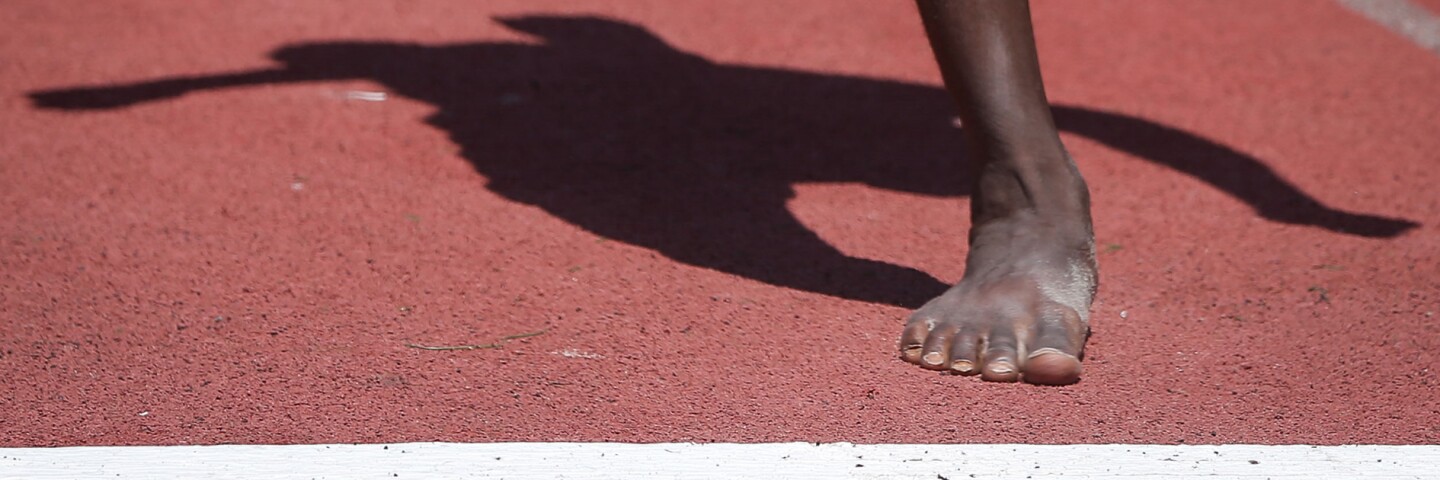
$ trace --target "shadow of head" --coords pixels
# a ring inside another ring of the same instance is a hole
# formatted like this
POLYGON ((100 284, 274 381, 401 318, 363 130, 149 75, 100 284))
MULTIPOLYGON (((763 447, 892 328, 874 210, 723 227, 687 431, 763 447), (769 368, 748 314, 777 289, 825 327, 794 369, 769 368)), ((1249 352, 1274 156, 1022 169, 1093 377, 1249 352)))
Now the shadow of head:
MULTIPOLYGON (((363 76, 403 66, 418 75, 442 76, 448 73, 476 68, 482 64, 467 65, 459 62, 469 56, 498 54, 505 42, 430 45, 388 41, 326 41, 285 46, 272 52, 270 58, 298 70, 323 70, 332 75, 363 76)), ((577 63, 592 59, 631 66, 656 63, 672 57, 698 58, 675 49, 647 29, 630 23, 594 16, 518 16, 494 18, 496 22, 510 29, 534 38, 535 44, 515 44, 548 51, 551 56, 565 57, 564 53, 574 53, 570 60, 577 63)), ((469 58, 476 62, 494 61, 489 58, 469 58)), ((503 67, 495 64, 483 64, 489 67, 503 67)), ((490 74, 499 74, 492 68, 490 74)))
POLYGON ((513 30, 533 36, 540 40, 545 44, 561 48, 580 48, 584 49, 603 48, 607 46, 623 46, 627 50, 635 49, 644 50, 673 50, 668 44, 645 28, 626 22, 599 17, 585 16, 518 16, 514 17, 496 17, 495 21, 513 30))

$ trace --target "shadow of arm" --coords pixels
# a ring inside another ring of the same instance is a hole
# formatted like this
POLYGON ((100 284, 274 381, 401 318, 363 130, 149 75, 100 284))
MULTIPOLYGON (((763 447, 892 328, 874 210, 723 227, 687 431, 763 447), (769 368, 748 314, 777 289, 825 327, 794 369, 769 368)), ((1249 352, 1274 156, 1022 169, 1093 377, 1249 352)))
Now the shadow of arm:
POLYGON ((268 69, 245 72, 202 76, 168 78, 138 83, 91 87, 69 88, 31 92, 29 96, 36 108, 66 110, 102 110, 122 108, 141 103, 157 101, 177 97, 193 91, 208 90, 240 86, 324 79, 316 76, 285 69, 268 69))
POLYGON ((1225 146, 1184 131, 1127 115, 1083 108, 1058 106, 1053 107, 1057 124, 1060 128, 1179 171, 1205 182, 1248 204, 1266 219, 1292 224, 1316 226, 1340 233, 1380 238, 1395 237, 1419 225, 1404 219, 1344 211, 1326 205, 1289 182, 1260 160, 1225 146))

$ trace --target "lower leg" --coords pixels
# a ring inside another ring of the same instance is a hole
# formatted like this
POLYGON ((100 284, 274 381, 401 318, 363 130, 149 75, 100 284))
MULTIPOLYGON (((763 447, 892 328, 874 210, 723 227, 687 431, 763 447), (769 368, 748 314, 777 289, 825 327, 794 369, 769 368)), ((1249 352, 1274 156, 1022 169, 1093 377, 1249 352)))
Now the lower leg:
POLYGON ((947 87, 960 109, 973 180, 971 245, 962 282, 914 313, 900 342, 904 359, 929 368, 981 375, 988 380, 1011 381, 1021 378, 1038 383, 1068 383, 1077 380, 1096 278, 1087 188, 1061 144, 1043 90, 1027 2, 1018 0, 917 0, 947 87))
POLYGON ((1088 207, 1074 198, 1075 184, 1035 190, 1026 187, 1062 182, 1073 183, 1077 176, 1065 155, 1044 92, 1029 13, 1027 0, 919 0, 920 11, 947 87, 960 109, 973 176, 982 187, 974 203, 978 221, 1009 214, 1015 208, 1055 209, 1088 214, 1088 207))

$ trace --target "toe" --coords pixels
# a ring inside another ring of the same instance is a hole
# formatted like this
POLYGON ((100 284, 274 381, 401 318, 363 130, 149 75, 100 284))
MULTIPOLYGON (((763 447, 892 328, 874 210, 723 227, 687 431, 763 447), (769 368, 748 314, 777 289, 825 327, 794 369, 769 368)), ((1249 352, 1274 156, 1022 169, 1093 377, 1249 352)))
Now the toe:
POLYGON ((1033 339, 1029 344, 1029 354, 1023 366, 1024 380, 1031 383, 1057 385, 1078 382, 1082 369, 1080 359, 1084 342, 1085 330, 1084 323, 1073 309, 1058 305, 1051 305, 1042 309, 1035 327, 1033 339))
POLYGON ((955 323, 943 322, 932 328, 923 345, 920 365, 926 368, 942 370, 950 366, 950 353, 952 341, 959 329, 955 323))
POLYGON ((1032 353, 1025 363, 1023 377, 1026 382, 1045 385, 1065 385, 1074 383, 1078 381, 1082 370, 1080 362, 1076 356, 1054 350, 1049 348, 1045 348, 1032 353))
POLYGON ((978 357, 980 338, 979 332, 973 329, 962 329, 951 341, 949 369, 957 374, 966 375, 980 374, 978 357))
POLYGON ((1011 382, 1018 380, 1020 375, 1017 350, 1018 344, 1017 339, 1013 331, 1000 328, 991 331, 986 340, 986 344, 982 360, 981 374, 984 381, 1011 382))
POLYGON ((922 356, 924 343, 935 323, 934 319, 916 317, 910 320, 902 334, 899 345, 902 358, 907 362, 919 364, 922 356))

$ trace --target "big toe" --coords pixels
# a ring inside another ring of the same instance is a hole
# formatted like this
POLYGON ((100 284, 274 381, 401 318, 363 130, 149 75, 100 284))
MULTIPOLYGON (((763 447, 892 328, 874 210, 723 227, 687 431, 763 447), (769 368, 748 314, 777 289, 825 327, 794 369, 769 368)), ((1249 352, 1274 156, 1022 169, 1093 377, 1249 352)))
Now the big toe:
POLYGON ((1023 370, 1023 380, 1029 383, 1048 385, 1065 385, 1074 383, 1079 380, 1082 369, 1081 362, 1076 356, 1051 348, 1044 348, 1031 353, 1024 365, 1023 370))

